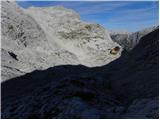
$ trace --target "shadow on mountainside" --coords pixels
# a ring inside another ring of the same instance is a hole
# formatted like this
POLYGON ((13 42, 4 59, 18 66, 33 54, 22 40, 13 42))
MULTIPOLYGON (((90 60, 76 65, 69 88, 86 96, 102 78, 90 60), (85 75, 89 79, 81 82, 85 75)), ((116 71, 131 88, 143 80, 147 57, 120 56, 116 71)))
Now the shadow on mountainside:
MULTIPOLYGON (((125 53, 118 59, 105 66, 91 68, 81 65, 66 65, 56 66, 43 71, 38 70, 34 71, 23 76, 17 77, 4 82, 1 84, 2 96, 2 118, 115 118, 119 118, 121 114, 125 112, 124 109, 122 113, 116 111, 118 106, 128 106, 133 100, 138 99, 151 98, 158 97, 159 81, 159 50, 158 52, 159 29, 156 30, 145 36, 141 38, 140 42, 131 52, 127 54, 125 53), (115 112, 109 112, 110 108, 116 108, 115 112)), ((118 107, 119 111, 120 107, 118 107)))

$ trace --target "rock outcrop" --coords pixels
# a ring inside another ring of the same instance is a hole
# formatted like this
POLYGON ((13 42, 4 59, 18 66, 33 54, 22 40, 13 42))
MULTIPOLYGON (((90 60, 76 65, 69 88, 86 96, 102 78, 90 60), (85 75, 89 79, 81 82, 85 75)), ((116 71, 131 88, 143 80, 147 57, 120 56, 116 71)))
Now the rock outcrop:
POLYGON ((158 33, 158 29, 155 30, 142 38, 137 46, 128 54, 123 55, 118 59, 107 65, 102 67, 89 68, 81 65, 76 66, 68 65, 58 66, 48 69, 44 71, 35 71, 26 75, 12 79, 2 83, 2 118, 69 118, 67 119, 76 118, 158 118, 158 70, 158 33))
POLYGON ((159 116, 158 96, 159 88, 159 38, 159 27, 156 28, 151 32, 141 37, 136 46, 128 52, 122 52, 122 56, 118 58, 122 50, 121 46, 113 42, 104 28, 98 25, 85 23, 81 22, 78 15, 74 11, 66 9, 62 7, 36 8, 31 8, 27 10, 22 10, 13 2, 2 2, 2 77, 8 80, 1 82, 1 118, 44 118, 66 118, 71 119, 82 118, 86 119, 91 118, 95 119, 102 118, 111 119, 116 118, 158 118, 159 116), (103 66, 99 66, 99 65, 107 64, 103 66), (89 67, 94 65, 97 67, 89 67))
POLYGON ((142 37, 155 30, 156 28, 157 30, 157 26, 152 27, 148 28, 147 28, 139 31, 130 33, 124 32, 120 33, 122 32, 110 32, 110 37, 111 35, 112 40, 116 42, 120 45, 127 51, 129 51, 133 49, 139 42, 142 37))
POLYGON ((138 45, 128 54, 124 58, 119 64, 118 62, 117 70, 114 70, 113 76, 111 80, 112 81, 111 85, 113 89, 113 92, 115 89, 115 93, 119 94, 120 97, 124 96, 125 100, 128 99, 133 99, 138 98, 158 96, 158 91, 159 87, 157 84, 159 77, 158 79, 159 72, 158 74, 159 69, 158 64, 159 66, 159 28, 157 28, 157 29, 141 38, 138 45))
POLYGON ((19 8, 15 2, 7 1, 3 1, 2 4, 2 66, 2 80, 6 80, 38 69, 46 69, 58 65, 73 64, 71 65, 81 64, 92 67, 95 66, 100 66, 108 63, 116 59, 120 56, 122 49, 115 55, 111 55, 109 50, 117 46, 121 47, 116 43, 112 41, 107 31, 101 26, 97 24, 93 24, 81 22, 78 14, 72 10, 64 8, 60 6, 54 7, 36 8, 32 7, 26 10, 19 8), (16 60, 12 55, 17 55, 16 56, 16 60), (13 54, 8 54, 12 52, 13 54))

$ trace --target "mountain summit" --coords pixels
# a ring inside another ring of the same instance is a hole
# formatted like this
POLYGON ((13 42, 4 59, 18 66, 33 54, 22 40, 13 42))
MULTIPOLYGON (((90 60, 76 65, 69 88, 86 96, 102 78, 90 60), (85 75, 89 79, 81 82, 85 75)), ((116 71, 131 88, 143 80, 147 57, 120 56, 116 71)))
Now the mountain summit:
POLYGON ((3 1, 2 4, 2 47, 1 51, 2 59, 2 78, 3 82, 1 84, 1 114, 2 118, 24 118, 40 118, 78 119, 106 119, 145 118, 159 118, 159 45, 159 27, 144 30, 130 34, 109 34, 108 31, 98 24, 94 24, 82 22, 78 14, 72 10, 60 6, 52 7, 32 7, 28 9, 20 9, 15 2, 3 1))
POLYGON ((46 69, 57 65, 72 64, 72 65, 81 64, 91 67, 104 65, 120 57, 122 49, 119 50, 117 54, 110 54, 111 49, 117 47, 122 48, 117 43, 112 41, 108 32, 108 31, 101 26, 97 24, 86 23, 81 21, 79 15, 74 11, 70 9, 67 9, 61 6, 38 8, 40 7, 31 7, 27 9, 23 9, 19 8, 17 4, 14 2, 7 1, 9 2, 2 2, 2 56, 2 70, 5 72, 2 72, 2 79, 4 80, 18 76, 32 71, 38 69, 46 69), (15 59, 10 53, 12 53, 18 59, 15 59))

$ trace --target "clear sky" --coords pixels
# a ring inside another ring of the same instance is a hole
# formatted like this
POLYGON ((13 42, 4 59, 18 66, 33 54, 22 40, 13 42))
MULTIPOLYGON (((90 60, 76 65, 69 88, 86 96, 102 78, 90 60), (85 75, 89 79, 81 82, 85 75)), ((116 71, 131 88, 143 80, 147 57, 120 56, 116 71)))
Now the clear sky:
POLYGON ((82 2, 76 1, 17 1, 17 2, 21 7, 26 8, 31 7, 29 6, 41 7, 52 6, 61 5, 67 8, 70 8, 74 10, 78 13, 80 14, 81 20, 89 22, 92 22, 100 24, 106 28, 110 30, 118 30, 137 31, 141 29, 157 25, 159 25, 159 12, 158 14, 159 9, 159 5, 158 1, 129 1, 131 2, 123 1, 124 2, 118 1, 105 1, 101 2, 95 1, 80 1, 82 2))

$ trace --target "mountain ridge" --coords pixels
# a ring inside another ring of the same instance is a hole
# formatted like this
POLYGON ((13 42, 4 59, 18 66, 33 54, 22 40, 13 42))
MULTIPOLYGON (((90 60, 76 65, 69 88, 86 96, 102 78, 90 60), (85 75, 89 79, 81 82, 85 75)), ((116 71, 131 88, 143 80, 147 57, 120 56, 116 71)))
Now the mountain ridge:
POLYGON ((10 1, 6 2, 2 1, 2 46, 1 50, 2 60, 1 68, 2 66, 1 99, 1 118, 38 118, 53 119, 57 118, 80 119, 94 119, 133 118, 137 119, 138 118, 159 118, 159 91, 158 93, 159 85, 159 27, 131 34, 130 39, 127 39, 128 43, 126 41, 126 36, 119 35, 114 38, 112 38, 107 30, 98 24, 94 24, 82 22, 74 11, 60 7, 40 8, 33 7, 27 10, 21 9, 13 2, 10 1))
POLYGON ((119 53, 115 55, 110 54, 110 50, 117 46, 121 47, 116 43, 112 41, 107 31, 101 26, 97 24, 93 24, 85 23, 81 22, 78 14, 72 10, 60 7, 52 7, 38 8, 32 7, 26 10, 19 8, 15 2, 6 2, 2 1, 2 38, 5 40, 2 40, 2 47, 6 52, 3 53, 2 67, 2 80, 5 80, 21 75, 21 73, 17 73, 10 69, 13 65, 17 69, 26 73, 30 72, 36 69, 46 69, 52 66, 58 65, 69 64, 81 64, 92 67, 93 66, 100 66, 110 62, 119 57, 121 53, 122 49, 120 49, 119 53), (14 58, 10 57, 9 51, 13 53, 18 57, 16 62, 14 58), (8 66, 10 68, 4 68, 3 66, 8 66), (8 59, 5 61, 6 55, 8 59))
POLYGON ((117 42, 119 44, 127 51, 131 51, 139 42, 142 37, 153 31, 159 27, 160 26, 152 26, 154 27, 150 27, 134 32, 129 32, 131 33, 123 32, 110 32, 110 35, 113 41, 117 42))
POLYGON ((91 68, 81 65, 68 65, 58 66, 41 71, 35 71, 19 77, 6 81, 2 82, 2 118, 158 118, 158 50, 158 33, 159 29, 158 29, 143 37, 138 46, 135 47, 133 51, 126 56, 125 54, 118 59, 104 66, 100 67, 91 68), (143 54, 136 54, 140 49, 143 54), (129 68, 134 66, 134 70, 129 68), (145 64, 139 64, 139 62, 143 63, 145 64), (145 49, 142 48, 146 45, 145 49), (152 39, 154 35, 155 39, 152 39), (22 107, 24 109, 19 109, 22 107), (27 99, 27 103, 25 102, 27 99))

